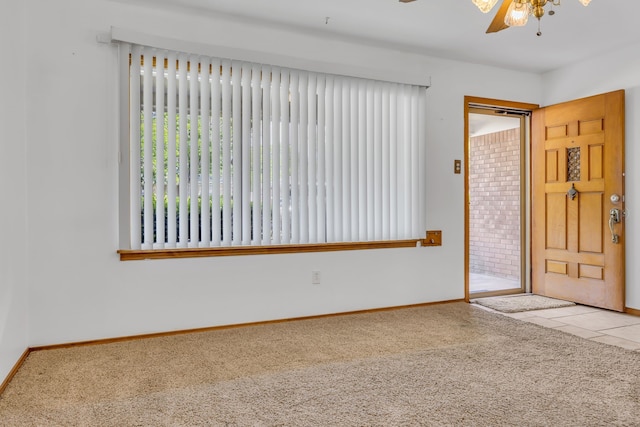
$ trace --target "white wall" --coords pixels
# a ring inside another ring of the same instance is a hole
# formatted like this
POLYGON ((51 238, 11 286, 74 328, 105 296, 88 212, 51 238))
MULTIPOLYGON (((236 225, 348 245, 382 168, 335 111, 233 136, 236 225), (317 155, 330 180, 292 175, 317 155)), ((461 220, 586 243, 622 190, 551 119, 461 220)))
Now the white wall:
POLYGON ((638 146, 640 135, 640 122, 638 118, 640 111, 640 44, 634 44, 543 75, 543 104, 547 105, 621 89, 625 89, 626 111, 625 125, 626 133, 625 156, 626 160, 626 207, 628 214, 625 220, 626 234, 626 307, 640 309, 640 265, 637 261, 640 257, 640 197, 640 150, 638 146))
POLYGON ((24 96, 25 92, 24 22, 24 4, 20 2, 11 2, 3 6, 0 15, 0 54, 2 58, 0 69, 0 194, 2 198, 0 205, 0 384, 8 374, 28 345, 27 265, 26 238, 26 199, 25 114, 24 96))
POLYGON ((464 298, 463 261, 463 176, 453 174, 453 159, 463 159, 463 95, 472 95, 539 103, 540 76, 431 58, 278 29, 208 16, 129 5, 105 0, 30 0, 27 7, 29 20, 27 109, 29 117, 38 117, 29 127, 29 234, 31 327, 29 342, 31 346, 154 332, 464 298), (330 253, 129 262, 118 261, 117 193, 115 48, 96 43, 96 34, 108 31, 110 25, 180 39, 283 55, 305 61, 317 60, 373 70, 392 79, 410 70, 433 77, 428 94, 428 228, 443 230, 444 246, 437 248, 418 248, 330 253), (310 285, 311 270, 322 271, 322 285, 310 285))

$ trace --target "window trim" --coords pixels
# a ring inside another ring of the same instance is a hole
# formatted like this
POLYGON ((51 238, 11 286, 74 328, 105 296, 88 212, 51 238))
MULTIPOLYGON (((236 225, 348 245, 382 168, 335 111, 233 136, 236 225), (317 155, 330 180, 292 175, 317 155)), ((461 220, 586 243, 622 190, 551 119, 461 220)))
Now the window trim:
POLYGON ((433 246, 425 243, 423 239, 410 239, 406 240, 375 241, 359 242, 317 243, 259 246, 240 246, 218 247, 161 249, 133 250, 117 250, 121 261, 127 261, 161 259, 191 258, 248 255, 263 255, 341 251, 379 249, 402 248, 433 246))

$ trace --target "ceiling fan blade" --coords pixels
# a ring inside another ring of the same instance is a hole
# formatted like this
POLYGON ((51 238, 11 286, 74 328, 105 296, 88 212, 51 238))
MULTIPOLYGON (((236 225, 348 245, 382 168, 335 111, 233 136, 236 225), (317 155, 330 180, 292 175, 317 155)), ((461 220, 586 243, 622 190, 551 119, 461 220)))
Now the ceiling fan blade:
POLYGON ((400 2, 407 3, 415 1, 416 0, 399 0, 400 2))
POLYGON ((508 9, 511 4, 515 0, 504 0, 501 5, 494 18, 487 30, 486 33, 492 33, 500 31, 505 29, 509 27, 509 26, 505 24, 504 20, 508 9))

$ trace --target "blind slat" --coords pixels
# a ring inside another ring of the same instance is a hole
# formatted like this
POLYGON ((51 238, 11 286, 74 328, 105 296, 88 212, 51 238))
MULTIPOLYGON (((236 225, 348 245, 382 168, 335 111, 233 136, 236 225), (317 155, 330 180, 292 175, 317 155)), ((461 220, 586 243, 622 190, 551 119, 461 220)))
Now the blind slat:
MULTIPOLYGON (((220 138, 221 130, 221 81, 219 72, 214 72, 211 79, 211 134, 212 138, 211 149, 211 163, 212 167, 211 174, 211 180, 212 184, 211 193, 211 210, 212 214, 211 225, 212 233, 211 246, 220 246, 222 238, 221 231, 221 224, 222 220, 221 213, 221 179, 222 179, 220 166, 221 158, 221 142, 220 138)), ((221 66, 220 60, 213 59, 211 65, 212 70, 219 70, 221 66)))
POLYGON ((242 180, 243 176, 242 161, 243 128, 241 99, 242 95, 241 86, 241 65, 237 63, 232 63, 232 69, 236 71, 231 73, 232 83, 232 116, 231 120, 232 132, 232 149, 231 153, 232 165, 232 229, 233 245, 240 245, 243 240, 242 231, 243 217, 242 204, 243 197, 242 180))
POLYGON ((153 237, 154 233, 153 226, 154 219, 153 198, 153 123, 154 108, 153 97, 153 64, 152 62, 153 54, 150 49, 143 49, 144 59, 144 68, 143 76, 144 80, 143 87, 143 111, 144 119, 143 123, 144 143, 144 151, 142 155, 144 192, 143 190, 144 228, 144 236, 142 248, 147 249, 151 248, 153 244, 153 237))
POLYGON ((271 75, 269 66, 263 66, 262 69, 262 129, 262 222, 262 245, 270 244, 271 238, 271 184, 271 105, 271 84, 270 79, 266 77, 271 75))
MULTIPOLYGON (((200 241, 199 224, 199 206, 198 202, 199 190, 200 155, 199 150, 199 103, 198 96, 199 92, 198 71, 198 67, 192 66, 189 73, 189 120, 190 124, 189 133, 189 167, 190 177, 189 181, 190 205, 190 228, 189 247, 197 247, 200 241)), ((191 56, 190 63, 197 63, 199 58, 191 56)))
MULTIPOLYGON (((404 213, 405 203, 405 192, 406 188, 405 181, 405 155, 404 157, 405 149, 404 144, 398 144, 397 157, 397 215, 397 220, 398 238, 401 238, 406 235, 405 230, 405 217, 404 213)), ((398 84, 397 91, 398 96, 397 105, 397 141, 405 141, 405 118, 404 87, 398 84)))
MULTIPOLYGON (((130 215, 131 238, 130 243, 132 249, 141 249, 141 194, 140 169, 141 165, 140 152, 141 148, 140 143, 140 108, 130 108, 130 174, 131 178, 129 192, 130 190, 131 217, 130 215)), ((140 106, 140 66, 141 62, 142 48, 138 46, 134 46, 132 50, 130 72, 130 105, 135 106, 140 106)))
POLYGON ((175 53, 169 53, 167 57, 168 70, 167 71, 167 175, 167 248, 175 248, 177 241, 177 213, 176 194, 177 178, 175 171, 177 170, 176 146, 177 136, 177 106, 176 99, 177 95, 176 68, 176 62, 177 58, 175 53))
POLYGON ((360 198, 358 181, 359 177, 359 161, 358 157, 359 141, 359 122, 358 99, 358 81, 353 79, 350 89, 350 128, 351 132, 349 141, 351 150, 350 159, 351 207, 350 219, 351 223, 350 227, 351 231, 350 241, 358 241, 359 231, 359 218, 360 198))
POLYGON ((252 70, 251 92, 252 94, 252 137, 251 141, 252 151, 252 179, 251 186, 253 207, 252 205, 252 244, 257 245, 261 244, 262 238, 262 233, 261 228, 262 224, 261 207, 262 200, 261 179, 261 117, 261 79, 260 81, 261 69, 257 65, 253 65, 252 70))
POLYGON ((420 126, 418 143, 419 145, 419 170, 420 172, 418 180, 420 187, 420 215, 419 230, 425 230, 427 226, 426 218, 427 204, 427 198, 425 193, 426 171, 426 167, 420 167, 420 165, 427 165, 427 153, 425 141, 427 137, 426 118, 427 105, 426 104, 426 90, 419 88, 420 96, 418 115, 419 127, 420 126))
POLYGON ((411 162, 410 166, 411 176, 410 180, 412 192, 411 193, 411 235, 416 235, 420 234, 419 225, 420 214, 419 210, 420 204, 419 181, 419 142, 418 109, 418 102, 419 100, 418 87, 411 87, 411 162))
POLYGON ((211 179, 211 158, 210 154, 211 144, 210 126, 211 120, 210 110, 211 108, 211 99, 210 92, 211 88, 210 77, 210 60, 204 57, 201 61, 202 75, 200 81, 200 107, 201 117, 200 121, 201 129, 201 204, 200 208, 201 242, 201 247, 206 247, 210 246, 211 234, 211 208, 210 197, 211 191, 210 187, 211 179))
POLYGON ((390 132, 389 128, 390 124, 390 102, 389 85, 383 85, 381 97, 382 105, 382 115, 381 130, 382 134, 381 151, 381 155, 382 169, 381 173, 382 193, 381 205, 382 225, 382 240, 390 240, 390 185, 390 160, 391 148, 389 144, 389 140, 390 132))
POLYGON ((411 139, 411 102, 409 88, 405 86, 403 87, 404 97, 404 109, 403 123, 404 127, 403 132, 403 139, 408 142, 404 146, 404 160, 403 164, 404 178, 403 188, 404 212, 404 227, 402 237, 410 236, 412 226, 411 215, 412 211, 411 206, 412 183, 411 182, 411 139))
POLYGON ((375 214, 374 229, 374 240, 382 240, 383 221, 382 186, 382 96, 381 84, 377 82, 373 87, 374 97, 374 142, 373 152, 374 165, 373 169, 374 183, 374 210, 375 214))
POLYGON ((156 197, 156 210, 155 214, 156 224, 156 232, 157 236, 153 247, 160 249, 165 248, 165 178, 166 172, 164 163, 165 129, 164 131, 165 121, 165 83, 164 54, 161 52, 157 54, 157 63, 155 87, 156 96, 155 105, 156 129, 155 128, 156 138, 155 148, 157 161, 156 164, 155 183, 156 187, 155 193, 156 197))
POLYGON ((281 242, 286 244, 290 242, 291 233, 290 230, 290 189, 289 176, 290 166, 289 159, 290 147, 289 143, 290 127, 290 123, 289 119, 290 115, 289 98, 289 75, 288 71, 283 69, 281 72, 281 84, 280 93, 281 115, 281 171, 280 192, 282 200, 281 204, 282 208, 282 229, 281 242))
POLYGON ((326 122, 325 141, 326 148, 325 151, 325 162, 326 202, 326 212, 327 242, 337 242, 335 224, 335 203, 334 190, 335 186, 334 165, 334 117, 333 113, 334 105, 334 76, 327 76, 326 83, 325 106, 325 118, 326 122))
POLYGON ((342 82, 342 78, 334 78, 333 120, 333 168, 334 208, 334 236, 337 241, 344 241, 342 218, 342 195, 343 191, 342 174, 342 82))
POLYGON ((376 124, 375 123, 374 97, 373 82, 368 82, 366 86, 366 121, 367 125, 366 134, 366 159, 367 205, 367 229, 366 240, 373 240, 375 233, 375 221, 377 213, 375 210, 375 131, 376 124))
POLYGON ((308 146, 307 161, 305 162, 308 166, 308 171, 307 184, 309 221, 308 225, 309 233, 309 242, 314 243, 318 243, 317 216, 317 188, 316 184, 317 180, 316 174, 317 164, 317 106, 316 102, 317 88, 317 77, 315 73, 310 73, 307 86, 308 106, 307 110, 308 116, 308 146))
POLYGON ((272 69, 271 94, 271 122, 272 162, 272 202, 273 206, 272 219, 272 228, 273 236, 271 242, 273 244, 280 244, 281 240, 281 219, 280 170, 280 165, 281 159, 280 154, 281 136, 280 138, 281 128, 280 91, 280 70, 275 67, 272 69))
POLYGON ((359 188, 358 192, 359 196, 359 220, 358 241, 367 241, 367 159, 366 155, 367 127, 366 102, 366 85, 364 81, 358 83, 359 89, 358 110, 358 156, 359 164, 358 168, 359 172, 359 188))
POLYGON ((341 103, 342 105, 342 134, 341 138, 342 160, 341 168, 342 190, 342 241, 348 241, 351 236, 351 223, 350 219, 351 205, 350 162, 351 151, 350 146, 350 128, 351 124, 350 120, 351 116, 350 99, 350 83, 353 79, 344 77, 342 85, 341 103))
POLYGON ((397 214, 398 210, 398 192, 393 190, 398 189, 398 126, 397 91, 397 85, 393 84, 390 89, 389 114, 389 143, 390 147, 389 162, 389 182, 390 192, 389 210, 390 232, 390 239, 398 239, 398 218, 397 214))
POLYGON ((222 61, 221 84, 222 108, 222 214, 223 245, 228 246, 232 244, 232 193, 231 195, 232 187, 231 143, 231 99, 232 95, 231 84, 231 65, 229 61, 222 61))
POLYGON ((308 93, 307 89, 308 79, 308 73, 300 73, 299 78, 299 121, 298 136, 299 152, 298 165, 299 173, 298 177, 299 187, 299 204, 294 208, 300 212, 299 219, 299 229, 300 243, 309 243, 309 218, 308 181, 308 93))
POLYGON ((290 81, 291 103, 290 107, 291 113, 290 148, 291 152, 290 162, 291 176, 291 243, 300 243, 300 211, 298 208, 300 204, 299 197, 299 157, 298 144, 300 107, 299 74, 297 71, 292 71, 290 77, 290 81))
POLYGON ((249 64, 243 63, 241 67, 242 80, 242 245, 249 245, 251 242, 251 165, 251 88, 251 68, 249 64))
POLYGON ((179 191, 179 213, 178 220, 179 224, 178 243, 179 248, 188 246, 188 188, 189 181, 188 162, 188 82, 187 75, 188 71, 186 55, 180 55, 179 61, 178 78, 178 111, 179 119, 179 169, 178 173, 179 191))
POLYGON ((317 225, 316 230, 318 241, 325 242, 327 237, 326 234, 326 186, 322 184, 326 181, 325 169, 326 161, 325 157, 326 129, 326 81, 323 75, 317 76, 317 97, 318 101, 317 114, 318 127, 317 146, 317 181, 318 185, 317 204, 317 225))

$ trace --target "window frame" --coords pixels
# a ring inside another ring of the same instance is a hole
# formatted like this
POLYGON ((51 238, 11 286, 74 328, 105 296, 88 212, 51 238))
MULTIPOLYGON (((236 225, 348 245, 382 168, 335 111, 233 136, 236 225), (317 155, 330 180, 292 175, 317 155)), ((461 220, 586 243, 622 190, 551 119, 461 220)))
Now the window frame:
MULTIPOLYGON (((150 249, 132 249, 124 242, 130 242, 131 222, 135 220, 131 207, 129 194, 131 181, 130 166, 130 157, 126 154, 131 152, 130 135, 130 126, 120 126, 120 225, 120 248, 117 252, 122 260, 182 258, 220 256, 298 253, 355 250, 416 247, 428 244, 426 240, 418 237, 406 239, 308 243, 294 243, 270 245, 172 248, 150 249)), ((129 110, 129 86, 121 83, 129 81, 130 73, 129 67, 122 66, 123 61, 130 63, 129 45, 122 43, 120 47, 120 91, 121 103, 120 120, 121 124, 128 124, 130 115, 129 110)), ((420 160, 418 174, 424 178, 425 155, 418 155, 420 160)), ((420 207, 423 211, 426 197, 421 192, 420 197, 420 207)), ((425 150, 423 138, 418 148, 422 154, 425 150)), ((424 211, 421 218, 424 226, 424 211)))

